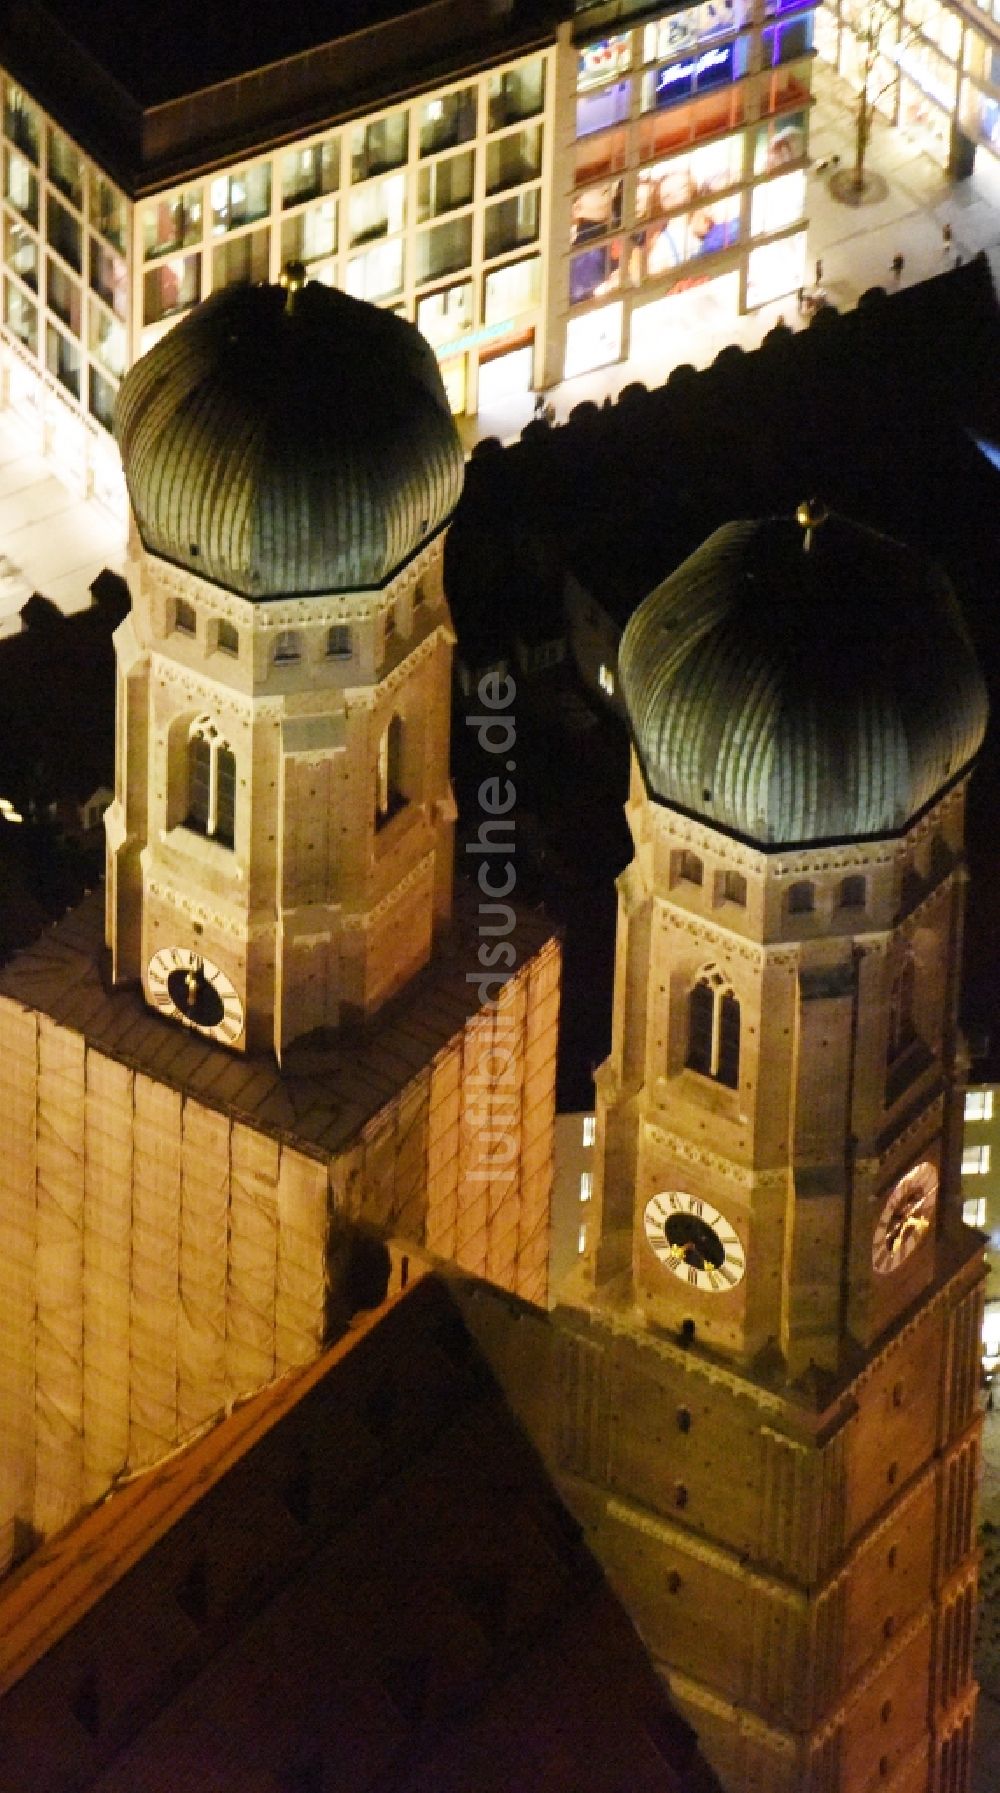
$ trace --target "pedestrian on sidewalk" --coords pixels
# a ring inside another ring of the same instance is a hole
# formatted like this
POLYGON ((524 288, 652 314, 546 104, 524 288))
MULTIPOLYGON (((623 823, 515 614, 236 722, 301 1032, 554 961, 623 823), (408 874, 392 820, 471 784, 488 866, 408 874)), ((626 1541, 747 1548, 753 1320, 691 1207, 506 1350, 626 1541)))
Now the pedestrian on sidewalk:
POLYGON ((903 254, 898 250, 892 258, 891 269, 895 280, 898 285, 905 265, 905 259, 903 254))
POLYGON ((815 283, 818 287, 821 284, 823 276, 823 263, 822 259, 817 259, 815 266, 815 283))
POLYGON ((943 253, 947 256, 951 250, 953 238, 953 228, 950 222, 946 222, 943 227, 942 232, 943 253))

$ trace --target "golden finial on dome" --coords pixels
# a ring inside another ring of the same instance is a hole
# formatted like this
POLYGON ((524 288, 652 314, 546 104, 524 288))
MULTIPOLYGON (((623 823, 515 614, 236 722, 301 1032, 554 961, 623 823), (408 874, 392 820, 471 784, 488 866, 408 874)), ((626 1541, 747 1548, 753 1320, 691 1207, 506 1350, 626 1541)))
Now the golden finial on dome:
POLYGON ((821 526, 829 517, 828 508, 820 498, 814 496, 800 503, 796 511, 796 520, 804 531, 804 551, 808 552, 812 545, 813 532, 821 526))
POLYGON ((284 264, 278 282, 286 292, 285 309, 289 315, 293 312, 297 295, 305 285, 308 277, 305 265, 301 260, 291 259, 284 264))

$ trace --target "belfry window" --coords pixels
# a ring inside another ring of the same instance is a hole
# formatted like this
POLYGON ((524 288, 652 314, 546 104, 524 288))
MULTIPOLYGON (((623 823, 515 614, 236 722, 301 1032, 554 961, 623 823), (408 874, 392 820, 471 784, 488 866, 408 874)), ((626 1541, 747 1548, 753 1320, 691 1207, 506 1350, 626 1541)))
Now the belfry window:
POLYGON ((201 716, 193 723, 188 736, 188 808, 185 825, 231 848, 234 843, 236 771, 234 754, 210 716, 201 716))
POLYGON ((402 782, 403 720, 398 714, 393 716, 380 738, 378 752, 376 772, 376 828, 384 825, 405 803, 402 782))
POLYGON ((917 1037, 914 1019, 915 968, 913 959, 908 956, 894 976, 890 996, 887 1060, 891 1064, 904 1053, 917 1037))
POLYGON ((717 969, 711 968, 703 972, 690 992, 688 1018, 687 1067, 731 1088, 738 1088, 740 1044, 740 1008, 738 1000, 717 969))

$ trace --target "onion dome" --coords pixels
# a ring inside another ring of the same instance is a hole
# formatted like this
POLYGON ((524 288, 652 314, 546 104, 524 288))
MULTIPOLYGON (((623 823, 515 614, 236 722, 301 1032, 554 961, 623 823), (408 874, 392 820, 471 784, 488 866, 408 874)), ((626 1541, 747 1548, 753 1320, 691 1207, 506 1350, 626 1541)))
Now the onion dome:
POLYGON ((953 592, 943 573, 897 542, 822 509, 814 503, 800 507, 797 520, 735 521, 719 529, 637 608, 624 633, 619 662, 623 695, 647 788, 653 797, 764 847, 879 837, 900 830, 971 762, 982 741, 987 721, 986 690, 953 592))
POLYGON ((279 285, 228 288, 196 308, 135 364, 120 388, 116 427, 131 504, 146 549, 253 600, 382 586, 448 519, 459 501, 464 459, 433 352, 412 324, 319 283, 305 283, 301 268, 292 267, 279 285))

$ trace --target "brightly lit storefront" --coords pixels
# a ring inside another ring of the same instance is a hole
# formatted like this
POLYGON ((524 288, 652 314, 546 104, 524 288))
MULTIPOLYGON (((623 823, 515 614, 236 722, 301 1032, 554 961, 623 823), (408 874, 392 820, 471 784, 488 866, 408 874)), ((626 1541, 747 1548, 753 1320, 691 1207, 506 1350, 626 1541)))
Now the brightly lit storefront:
MULTIPOLYGON (((904 131, 911 142, 959 179, 971 173, 979 153, 1000 158, 1000 0, 979 0, 964 10, 940 0, 895 0, 886 8, 877 43, 878 52, 869 85, 881 115, 904 131)), ((865 0, 826 0, 817 19, 816 51, 858 88, 862 60, 857 30, 871 15, 865 0)))
POLYGON ((768 0, 755 24, 749 0, 712 0, 592 41, 586 34, 587 5, 577 7, 573 189, 565 264, 567 318, 563 374, 568 377, 627 355, 644 357, 651 349, 653 328, 670 331, 670 295, 691 315, 693 294, 713 287, 711 305, 717 306, 724 273, 737 273, 724 288, 734 316, 795 291, 804 279, 806 166, 811 96, 813 7, 798 0, 768 0))

